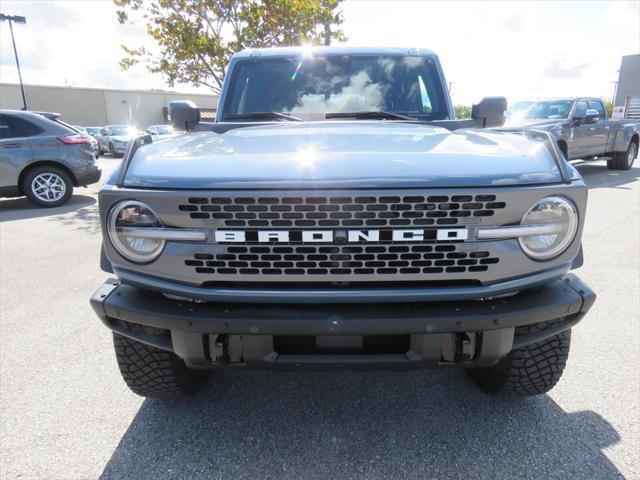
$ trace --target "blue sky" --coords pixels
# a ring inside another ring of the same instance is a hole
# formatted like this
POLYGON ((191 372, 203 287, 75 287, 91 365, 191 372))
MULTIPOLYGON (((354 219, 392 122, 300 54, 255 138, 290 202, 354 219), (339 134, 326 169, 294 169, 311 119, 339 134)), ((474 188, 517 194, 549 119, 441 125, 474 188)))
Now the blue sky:
MULTIPOLYGON (((452 92, 455 103, 471 104, 486 95, 505 95, 511 101, 529 98, 581 95, 612 96, 621 56, 640 53, 640 0, 622 1, 499 1, 483 2, 451 1, 349 0, 344 3, 344 30, 352 45, 415 46, 430 48, 439 55, 449 81, 453 82, 452 92)), ((16 25, 15 30, 25 83, 122 88, 168 88, 161 76, 148 74, 141 66, 125 72, 119 71, 118 62, 122 55, 120 44, 124 43, 130 46, 150 45, 143 26, 120 26, 116 19, 114 5, 109 1, 2 0, 2 13, 28 16, 28 25, 16 25)), ((17 80, 7 24, 3 22, 0 26, 0 81, 9 82, 17 80)), ((181 85, 174 89, 181 91, 195 91, 191 86, 181 85)))

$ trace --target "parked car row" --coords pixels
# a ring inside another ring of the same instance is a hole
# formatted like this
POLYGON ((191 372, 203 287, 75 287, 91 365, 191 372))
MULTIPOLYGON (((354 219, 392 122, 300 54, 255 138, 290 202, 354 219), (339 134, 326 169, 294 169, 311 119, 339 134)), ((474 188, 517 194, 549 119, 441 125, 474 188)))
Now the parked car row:
MULTIPOLYGON (((122 156, 125 152, 129 141, 135 137, 141 134, 135 127, 127 125, 109 125, 102 127, 87 127, 87 133, 95 138, 97 141, 98 154, 108 153, 113 157, 122 156)), ((173 136, 178 134, 170 125, 151 125, 143 132, 152 136, 154 140, 173 136)))

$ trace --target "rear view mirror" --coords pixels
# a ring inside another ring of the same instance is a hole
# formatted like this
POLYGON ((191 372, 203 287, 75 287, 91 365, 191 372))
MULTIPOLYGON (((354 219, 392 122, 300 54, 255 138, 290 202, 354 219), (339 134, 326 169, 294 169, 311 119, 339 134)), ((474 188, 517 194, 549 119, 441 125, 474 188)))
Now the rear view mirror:
POLYGON ((479 103, 472 106, 472 111, 471 115, 472 119, 481 120, 483 123, 483 128, 496 127, 502 126, 505 121, 505 112, 507 109, 507 102, 505 97, 485 97, 479 103))
POLYGON ((168 111, 169 119, 174 129, 189 131, 194 124, 200 122, 200 110, 194 102, 190 101, 173 101, 169 103, 168 111))

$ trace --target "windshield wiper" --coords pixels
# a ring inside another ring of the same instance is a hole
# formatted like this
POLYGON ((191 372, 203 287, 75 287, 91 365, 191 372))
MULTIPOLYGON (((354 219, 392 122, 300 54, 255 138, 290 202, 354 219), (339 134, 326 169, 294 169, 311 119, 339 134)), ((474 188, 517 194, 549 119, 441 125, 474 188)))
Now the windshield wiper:
POLYGON ((285 113, 277 112, 250 112, 252 113, 232 114, 228 114, 224 116, 224 120, 251 119, 277 120, 296 121, 303 121, 299 118, 285 113))
POLYGON ((355 112, 341 112, 327 113, 325 116, 326 119, 341 118, 370 119, 374 119, 409 120, 416 120, 415 118, 408 116, 396 113, 384 111, 359 111, 355 112))

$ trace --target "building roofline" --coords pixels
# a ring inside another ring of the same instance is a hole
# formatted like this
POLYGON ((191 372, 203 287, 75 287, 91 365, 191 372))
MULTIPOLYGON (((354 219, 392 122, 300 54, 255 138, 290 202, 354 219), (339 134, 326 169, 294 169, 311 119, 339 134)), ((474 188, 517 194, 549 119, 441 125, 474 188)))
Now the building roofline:
MULTIPOLYGON (((47 88, 62 89, 67 90, 74 89, 79 90, 111 92, 126 93, 164 94, 173 95, 189 95, 207 97, 212 96, 217 97, 218 95, 212 92, 210 94, 202 93, 191 93, 157 89, 145 90, 120 89, 95 87, 73 86, 50 85, 36 84, 29 84, 25 83, 24 87, 47 88)), ((0 86, 12 86, 19 87, 21 84, 9 82, 0 82, 0 86)))

